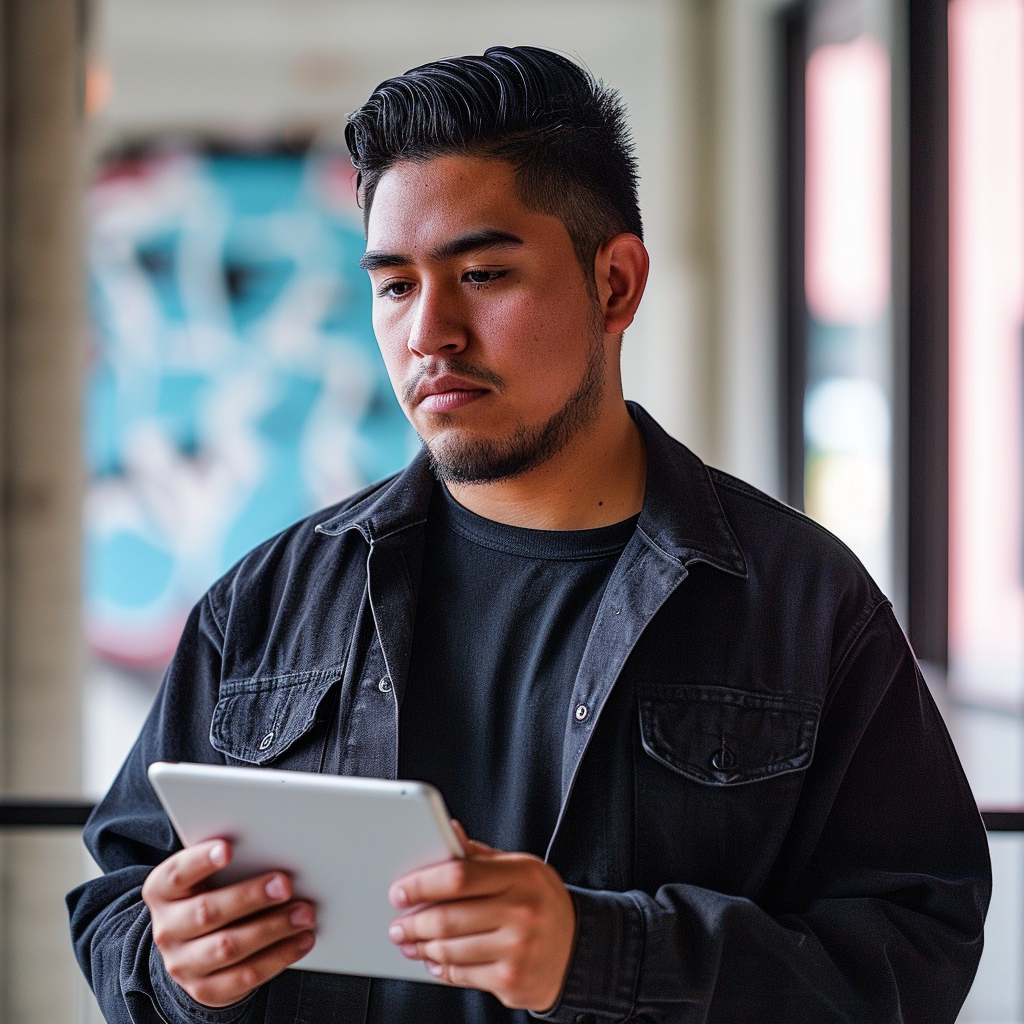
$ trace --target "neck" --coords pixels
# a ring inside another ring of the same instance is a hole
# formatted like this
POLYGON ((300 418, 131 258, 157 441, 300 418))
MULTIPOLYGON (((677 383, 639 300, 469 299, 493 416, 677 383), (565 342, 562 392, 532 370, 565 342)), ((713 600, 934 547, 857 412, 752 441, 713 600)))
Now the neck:
POLYGON ((607 403, 595 424, 572 439, 568 445, 543 465, 512 479, 483 483, 448 483, 448 490, 459 503, 480 516, 509 525, 535 529, 560 530, 592 529, 617 523, 639 513, 643 502, 646 480, 646 453, 640 433, 621 398, 617 395, 615 400, 607 403))

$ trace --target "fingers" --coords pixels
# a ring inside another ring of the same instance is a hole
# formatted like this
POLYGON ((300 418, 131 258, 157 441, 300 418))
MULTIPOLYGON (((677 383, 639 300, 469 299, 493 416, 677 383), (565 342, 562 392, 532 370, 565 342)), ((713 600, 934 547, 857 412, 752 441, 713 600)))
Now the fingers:
POLYGON ((432 939, 449 938, 491 931, 500 927, 506 915, 501 907, 493 901, 483 900, 469 900, 434 905, 416 913, 403 916, 393 921, 389 929, 389 939, 400 946, 432 939))
POLYGON ((234 922, 287 902, 292 896, 291 879, 279 872, 274 872, 221 888, 202 891, 193 895, 151 908, 154 925, 154 939, 160 947, 169 942, 180 942, 203 936, 234 922))
POLYGON ((279 871, 220 888, 208 888, 207 879, 230 861, 230 847, 225 841, 215 840, 176 853, 151 871, 143 887, 143 897, 151 913, 153 938, 171 978, 196 1001, 207 1006, 225 1006, 234 1003, 304 956, 314 944, 315 908, 307 902, 292 900, 292 885, 288 876, 279 871))
POLYGON ((435 964, 441 965, 478 966, 497 962, 508 955, 511 944, 506 933, 500 930, 451 939, 430 941, 417 944, 415 955, 405 954, 409 959, 420 959, 426 961, 428 965, 435 964))
POLYGON ((238 1001, 306 955, 313 946, 315 940, 312 932, 306 931, 275 944, 237 965, 192 981, 178 982, 193 999, 206 1006, 215 1007, 228 1006, 238 1001))
POLYGON ((562 987, 565 965, 552 967, 548 961, 522 955, 524 950, 513 929, 502 929, 491 934, 424 944, 430 955, 425 958, 426 967, 432 976, 450 985, 491 991, 506 1007, 545 1011, 554 1004, 562 987))
POLYGON ((165 965, 171 975, 179 984, 204 978, 262 955, 268 950, 285 940, 309 931, 313 926, 315 918, 312 906, 307 903, 295 903, 256 916, 233 926, 220 929, 195 940, 180 943, 163 952, 165 965))
MULTIPOLYGON (((431 975, 448 984, 457 987, 481 989, 496 994, 504 990, 504 977, 500 963, 464 964, 443 964, 429 961, 426 965, 431 975)), ((511 1004, 498 995, 505 1005, 511 1004)))
POLYGON ((497 895, 506 890, 509 884, 500 870, 493 870, 498 866, 496 861, 478 861, 471 859, 453 859, 411 873, 397 880, 389 889, 388 898, 394 907, 401 909, 431 902, 497 895))
POLYGON ((231 854, 229 844, 222 840, 211 840, 177 852, 153 868, 143 885, 143 897, 148 904, 151 899, 166 900, 176 900, 190 895, 196 887, 229 862, 231 854))
POLYGON ((389 895, 394 904, 429 904, 393 920, 388 934, 407 958, 424 960, 432 975, 450 984, 483 989, 495 995, 506 1006, 543 1012, 555 1002, 564 980, 577 927, 573 900, 555 870, 535 856, 492 851, 487 858, 453 861, 411 873, 394 884, 389 895))

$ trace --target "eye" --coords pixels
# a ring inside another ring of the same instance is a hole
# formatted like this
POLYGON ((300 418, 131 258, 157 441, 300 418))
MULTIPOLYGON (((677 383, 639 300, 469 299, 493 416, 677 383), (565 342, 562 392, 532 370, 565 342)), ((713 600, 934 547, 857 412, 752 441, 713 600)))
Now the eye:
POLYGON ((482 286, 493 282, 505 276, 506 271, 481 270, 471 270, 464 273, 463 280, 475 286, 482 286))
POLYGON ((386 281, 379 286, 376 293, 378 298, 402 298, 411 290, 413 286, 411 282, 405 281, 386 281))

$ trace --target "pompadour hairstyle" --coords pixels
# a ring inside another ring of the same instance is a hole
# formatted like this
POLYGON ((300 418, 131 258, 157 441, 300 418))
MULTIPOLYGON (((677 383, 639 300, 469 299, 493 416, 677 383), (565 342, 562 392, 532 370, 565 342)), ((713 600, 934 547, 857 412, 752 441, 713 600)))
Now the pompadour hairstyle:
POLYGON ((564 223, 589 286, 594 289, 593 262, 599 245, 620 232, 631 232, 642 238, 643 230, 637 195, 638 171, 624 105, 618 94, 567 58, 544 48, 522 47, 491 47, 482 55, 438 60, 382 82, 363 105, 349 117, 345 136, 358 177, 364 212, 364 226, 368 224, 376 187, 382 175, 397 162, 449 155, 482 156, 504 160, 514 168, 520 199, 528 208, 558 217, 564 223))

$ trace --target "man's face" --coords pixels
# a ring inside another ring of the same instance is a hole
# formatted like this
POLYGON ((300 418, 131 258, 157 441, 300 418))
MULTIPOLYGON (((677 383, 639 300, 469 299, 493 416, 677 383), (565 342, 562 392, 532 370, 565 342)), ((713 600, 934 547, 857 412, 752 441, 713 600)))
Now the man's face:
POLYGON ((440 476, 457 482, 478 482, 513 477, 547 461, 593 421, 603 398, 607 356, 602 322, 564 225, 558 218, 529 210, 519 201, 512 167, 498 160, 465 157, 439 157, 427 161, 399 163, 384 174, 378 183, 368 225, 367 252, 363 259, 374 287, 373 325, 391 380, 408 418, 428 446, 440 476))

